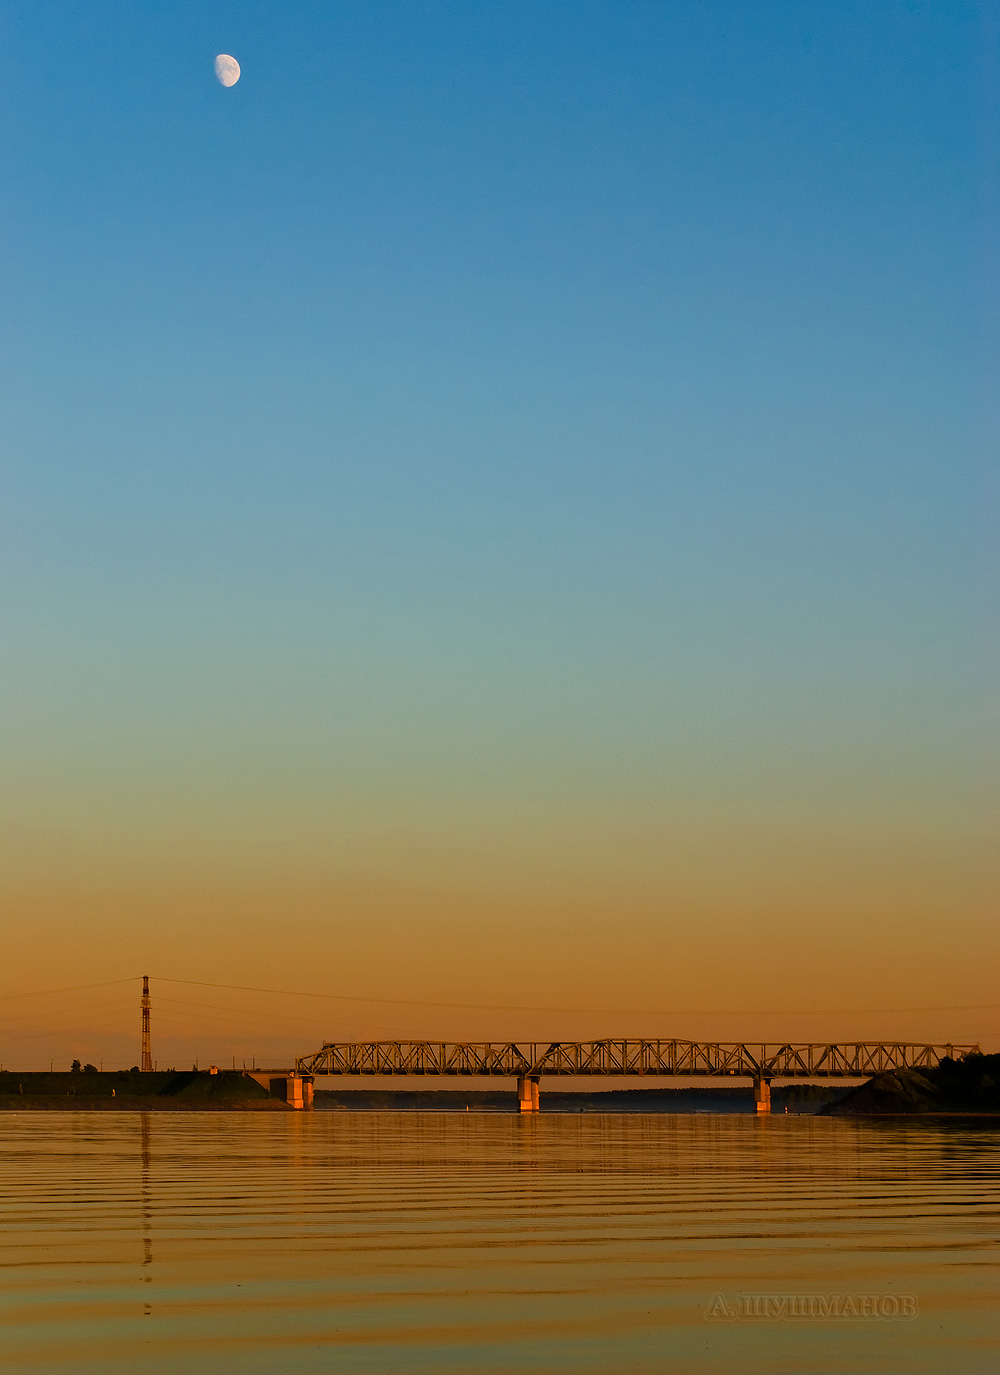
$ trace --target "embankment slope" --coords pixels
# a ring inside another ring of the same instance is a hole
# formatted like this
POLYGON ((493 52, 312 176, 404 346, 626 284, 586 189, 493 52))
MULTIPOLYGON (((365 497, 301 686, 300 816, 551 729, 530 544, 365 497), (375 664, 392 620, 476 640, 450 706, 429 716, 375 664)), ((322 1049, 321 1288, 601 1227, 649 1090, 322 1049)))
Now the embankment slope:
POLYGON ((837 1102, 820 1109, 824 1115, 860 1116, 889 1115, 1000 1115, 1000 1054, 972 1054, 957 1060, 947 1058, 934 1068, 915 1070, 901 1070, 883 1073, 854 1089, 837 1102))
POLYGON ((241 1071, 221 1071, 214 1075, 206 1071, 162 1071, 147 1073, 133 1070, 103 1073, 94 1071, 42 1073, 0 1071, 0 1111, 59 1110, 289 1111, 286 1104, 272 1097, 261 1085, 241 1071))

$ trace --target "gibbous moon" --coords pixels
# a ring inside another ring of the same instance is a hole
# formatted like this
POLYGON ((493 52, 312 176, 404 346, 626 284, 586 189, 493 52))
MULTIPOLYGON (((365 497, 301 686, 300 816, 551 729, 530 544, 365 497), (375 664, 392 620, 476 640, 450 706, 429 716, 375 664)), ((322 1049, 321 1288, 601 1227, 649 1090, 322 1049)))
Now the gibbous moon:
POLYGON ((241 72, 240 65, 233 56, 226 54, 219 54, 215 59, 214 68, 217 79, 225 87, 233 87, 240 78, 241 72))

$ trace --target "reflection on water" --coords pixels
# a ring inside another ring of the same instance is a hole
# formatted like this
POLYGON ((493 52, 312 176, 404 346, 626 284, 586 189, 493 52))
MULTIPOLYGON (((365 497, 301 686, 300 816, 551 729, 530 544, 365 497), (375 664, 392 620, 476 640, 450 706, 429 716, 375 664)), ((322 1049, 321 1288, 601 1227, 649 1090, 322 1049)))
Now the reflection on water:
MULTIPOLYGON (((150 1113, 143 1111, 140 1115, 140 1156, 141 1168, 140 1191, 143 1252, 143 1269, 152 1265, 152 1218, 150 1180, 151 1154, 151 1134, 150 1113)), ((151 1306, 147 1301, 144 1305, 144 1316, 151 1316, 151 1306)), ((152 1275, 144 1272, 143 1283, 152 1283, 152 1275)))
POLYGON ((884 1372, 908 1374, 1000 1371, 1000 1324, 996 1311, 1000 1180, 1000 1127, 784 1117, 401 1114, 25 1114, 0 1114, 3 1291, 6 1299, 3 1371, 74 1372, 342 1372, 483 1375, 540 1372, 646 1375, 884 1372), (717 1296, 845 1294, 915 1295, 920 1315, 911 1321, 817 1319, 712 1321, 708 1310, 717 1296))

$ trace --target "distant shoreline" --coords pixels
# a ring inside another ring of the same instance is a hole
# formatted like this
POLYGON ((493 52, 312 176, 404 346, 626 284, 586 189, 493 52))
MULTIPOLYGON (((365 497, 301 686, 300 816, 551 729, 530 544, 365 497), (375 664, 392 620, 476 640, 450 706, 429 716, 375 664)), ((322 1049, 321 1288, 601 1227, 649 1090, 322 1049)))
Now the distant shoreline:
MULTIPOLYGON (((101 1112, 285 1112, 297 1110, 245 1070, 153 1071, 0 1072, 0 1112, 96 1111, 101 1112)), ((861 1118, 1000 1118, 1000 1057, 977 1056, 924 1071, 897 1071, 880 1075, 859 1086, 811 1082, 774 1084, 771 1095, 772 1115, 817 1115, 861 1118)), ((750 1088, 724 1085, 564 1089, 542 1083, 541 1114, 675 1114, 756 1115, 750 1088)), ((513 1084, 484 1088, 457 1085, 432 1089, 411 1081, 388 1087, 349 1086, 315 1089, 314 1109, 322 1113, 435 1112, 517 1115, 518 1104, 513 1084)))
MULTIPOLYGON (((722 1113, 746 1115, 756 1113, 751 1088, 710 1087, 561 1090, 548 1088, 542 1081, 541 1113, 722 1113)), ((404 1088, 394 1089, 350 1088, 315 1091, 315 1108, 319 1111, 420 1111, 517 1113, 516 1097, 510 1089, 481 1090, 404 1088)), ((846 1090, 809 1085, 791 1085, 773 1089, 772 1102, 777 1112, 815 1113, 821 1105, 834 1102, 846 1090)))
MULTIPOLYGON (((53 1073, 21 1073, 0 1071, 0 1111, 293 1111, 244 1071, 164 1071, 142 1074, 138 1071, 53 1073)), ((713 1086, 562 1090, 542 1085, 542 1113, 754 1113, 754 1097, 749 1087, 713 1086)), ((322 1112, 430 1111, 517 1114, 518 1108, 514 1085, 486 1089, 454 1087, 430 1089, 417 1085, 388 1088, 347 1087, 315 1090, 315 1109, 322 1112)), ((772 1089, 773 1111, 811 1114, 843 1096, 845 1087, 810 1084, 785 1084, 772 1089)))

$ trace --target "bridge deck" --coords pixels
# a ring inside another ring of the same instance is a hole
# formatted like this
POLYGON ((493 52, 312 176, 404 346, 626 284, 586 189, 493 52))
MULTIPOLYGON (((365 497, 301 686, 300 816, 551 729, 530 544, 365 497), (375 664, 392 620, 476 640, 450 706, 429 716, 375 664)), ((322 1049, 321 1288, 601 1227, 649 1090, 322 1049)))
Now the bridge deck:
POLYGON ((765 1044, 696 1042, 677 1040, 626 1039, 585 1042, 521 1043, 460 1043, 400 1041, 325 1043, 318 1052, 297 1058, 296 1069, 301 1074, 343 1076, 402 1076, 535 1078, 543 1076, 652 1076, 782 1078, 865 1078, 889 1070, 933 1067, 943 1059, 977 1052, 980 1047, 893 1042, 765 1044))

